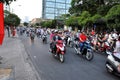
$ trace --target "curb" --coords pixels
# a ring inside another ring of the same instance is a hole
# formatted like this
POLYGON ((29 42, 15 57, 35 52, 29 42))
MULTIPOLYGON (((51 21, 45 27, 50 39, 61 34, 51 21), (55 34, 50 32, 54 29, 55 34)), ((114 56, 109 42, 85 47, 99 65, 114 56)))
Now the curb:
MULTIPOLYGON (((36 79, 33 80, 41 80, 41 79, 33 64, 31 58, 29 54, 25 49, 25 47, 21 40, 19 38, 21 45, 22 49, 23 47, 23 51, 22 55, 26 64, 27 64, 27 67, 31 67, 33 74, 36 79)), ((19 37, 19 36, 18 35, 18 37, 19 37)))

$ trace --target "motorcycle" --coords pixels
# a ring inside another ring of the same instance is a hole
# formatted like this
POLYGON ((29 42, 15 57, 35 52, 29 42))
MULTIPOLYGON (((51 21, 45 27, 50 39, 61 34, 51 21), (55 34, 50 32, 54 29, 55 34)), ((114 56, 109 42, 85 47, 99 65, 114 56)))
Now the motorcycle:
POLYGON ((120 59, 119 59, 111 53, 109 51, 108 55, 109 54, 107 58, 106 65, 105 63, 107 71, 120 77, 120 70, 119 72, 118 67, 120 67, 120 59))
POLYGON ((47 43, 47 35, 43 35, 42 37, 42 41, 43 43, 47 43))
POLYGON ((64 61, 64 55, 66 51, 65 46, 65 45, 62 40, 58 40, 56 43, 56 49, 57 47, 56 51, 51 50, 53 51, 51 51, 54 57, 60 58, 59 59, 62 64, 64 61))
POLYGON ((35 35, 34 32, 31 32, 30 35, 31 42, 34 42, 35 35))
POLYGON ((76 41, 75 44, 74 48, 78 55, 79 54, 83 56, 85 56, 85 58, 89 61, 91 61, 92 60, 94 56, 92 52, 92 47, 90 46, 90 42, 88 41, 84 42, 84 44, 81 52, 80 50, 79 41, 76 41))
POLYGON ((68 37, 67 44, 68 46, 72 48, 74 45, 74 39, 72 37, 68 37))
POLYGON ((107 54, 107 51, 110 51, 111 47, 110 49, 110 44, 106 41, 107 42, 103 42, 103 47, 97 45, 97 49, 99 52, 103 52, 107 54))

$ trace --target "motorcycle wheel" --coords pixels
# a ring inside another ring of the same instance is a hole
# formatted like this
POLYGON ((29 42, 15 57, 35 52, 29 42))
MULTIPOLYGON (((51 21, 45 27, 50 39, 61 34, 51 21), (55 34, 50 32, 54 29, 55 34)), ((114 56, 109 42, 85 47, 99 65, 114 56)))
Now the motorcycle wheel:
POLYGON ((63 54, 59 54, 59 58, 61 63, 65 62, 64 61, 64 55, 63 54))
POLYGON ((45 42, 47 45, 47 39, 46 37, 45 42))
POLYGON ((47 39, 45 37, 43 40, 44 45, 45 44, 47 44, 47 39))
POLYGON ((31 42, 34 42, 34 37, 31 37, 31 42))
POLYGON ((88 52, 88 50, 85 56, 88 61, 91 61, 92 60, 94 56, 92 52, 88 52))
POLYGON ((73 43, 71 41, 70 44, 69 44, 72 49, 73 47, 73 43))

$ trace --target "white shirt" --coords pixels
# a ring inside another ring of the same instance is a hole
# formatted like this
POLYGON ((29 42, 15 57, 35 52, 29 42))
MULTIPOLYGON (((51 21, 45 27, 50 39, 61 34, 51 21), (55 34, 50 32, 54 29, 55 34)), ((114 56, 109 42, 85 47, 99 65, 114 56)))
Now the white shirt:
POLYGON ((114 52, 120 53, 120 41, 118 41, 117 40, 116 45, 114 52))
POLYGON ((115 51, 114 55, 120 59, 120 41, 117 41, 116 44, 116 48, 115 46, 114 53, 115 51))
POLYGON ((109 34, 108 41, 109 43, 113 40, 112 35, 113 34, 109 34))

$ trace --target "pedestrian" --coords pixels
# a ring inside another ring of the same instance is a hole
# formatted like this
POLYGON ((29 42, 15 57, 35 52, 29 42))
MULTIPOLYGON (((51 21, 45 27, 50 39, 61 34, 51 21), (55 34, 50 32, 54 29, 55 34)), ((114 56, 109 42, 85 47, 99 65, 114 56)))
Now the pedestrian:
POLYGON ((13 26, 12 35, 14 38, 16 34, 16 30, 15 27, 14 28, 13 26))
POLYGON ((8 37, 10 37, 10 32, 8 24, 6 27, 8 33, 8 37))

